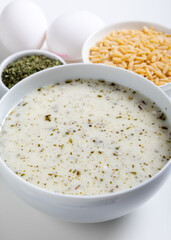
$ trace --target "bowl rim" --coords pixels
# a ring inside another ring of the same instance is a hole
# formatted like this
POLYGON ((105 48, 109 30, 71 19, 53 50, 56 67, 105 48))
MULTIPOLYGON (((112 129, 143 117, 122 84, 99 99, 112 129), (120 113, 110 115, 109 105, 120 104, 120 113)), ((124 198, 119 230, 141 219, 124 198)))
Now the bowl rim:
MULTIPOLYGON (((2 79, 2 74, 6 66, 7 66, 11 63, 23 57, 33 55, 43 55, 52 59, 58 60, 63 64, 61 65, 66 65, 66 63, 63 58, 59 56, 53 52, 48 51, 48 50, 33 49, 31 50, 24 50, 14 53, 10 55, 6 58, 0 63, 0 88, 1 88, 5 91, 3 92, 10 90, 3 82, 2 79)), ((42 71, 46 70, 45 68, 44 70, 40 70, 42 71)), ((16 82, 15 86, 17 84, 16 82)), ((32 73, 31 75, 33 75, 32 73)))
MULTIPOLYGON (((137 191, 138 189, 142 188, 147 185, 151 182, 156 180, 162 173, 166 171, 166 169, 170 167, 171 169, 171 157, 168 161, 160 171, 159 171, 154 175, 150 178, 139 184, 131 188, 124 190, 112 193, 96 195, 77 195, 65 194, 51 191, 37 186, 29 182, 28 182, 21 177, 15 174, 0 157, 0 168, 2 167, 6 169, 12 176, 12 177, 17 179, 20 182, 25 185, 25 183, 27 187, 33 191, 51 196, 53 196, 68 199, 82 199, 87 201, 90 200, 96 200, 114 198, 137 191)), ((104 68, 113 68, 117 69, 117 71, 129 72, 129 74, 135 75, 139 77, 143 81, 150 85, 154 87, 165 96, 170 103, 171 105, 171 100, 166 93, 152 82, 148 80, 142 76, 131 71, 126 70, 122 68, 119 68, 114 66, 110 66, 102 64, 94 64, 86 63, 88 64, 79 63, 75 63, 73 64, 68 64, 46 69, 42 71, 40 71, 27 77, 21 81, 13 87, 2 97, 0 101, 0 105, 1 105, 5 98, 12 93, 15 92, 15 88, 18 88, 26 82, 27 82, 36 75, 40 75, 44 72, 49 72, 53 69, 55 68, 57 69, 70 67, 75 66, 96 66, 104 68)), ((2 126, 5 119, 5 117, 2 122, 2 126)), ((14 104, 13 107, 15 106, 14 104)))

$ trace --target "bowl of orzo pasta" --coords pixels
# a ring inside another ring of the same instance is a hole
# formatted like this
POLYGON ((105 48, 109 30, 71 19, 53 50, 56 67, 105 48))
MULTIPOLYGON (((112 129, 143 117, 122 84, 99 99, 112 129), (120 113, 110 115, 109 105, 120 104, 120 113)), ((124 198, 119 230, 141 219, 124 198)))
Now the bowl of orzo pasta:
POLYGON ((82 53, 82 59, 84 63, 96 63, 110 65, 123 68, 132 71, 145 77, 149 80, 153 82, 158 86, 166 85, 171 87, 171 29, 165 27, 158 24, 146 22, 139 22, 127 22, 117 23, 106 27, 97 32, 92 34, 86 41, 83 46, 82 53))

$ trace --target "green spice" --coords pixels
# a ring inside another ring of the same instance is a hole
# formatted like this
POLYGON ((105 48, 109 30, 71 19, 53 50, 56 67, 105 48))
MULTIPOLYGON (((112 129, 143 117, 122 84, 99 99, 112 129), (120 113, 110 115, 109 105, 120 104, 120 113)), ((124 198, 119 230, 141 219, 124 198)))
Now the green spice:
POLYGON ((81 172, 79 171, 77 171, 77 176, 80 176, 81 174, 81 172))
POLYGON ((165 113, 162 113, 160 117, 159 118, 164 121, 168 118, 167 117, 165 113))
POLYGON ((131 174, 136 175, 138 173, 134 172, 130 172, 131 174))
POLYGON ((169 128, 165 126, 161 126, 162 129, 167 130, 169 128))
POLYGON ((45 121, 49 121, 50 123, 51 119, 51 114, 45 116, 45 121))
POLYGON ((71 83, 73 81, 71 80, 66 80, 65 83, 71 83))
POLYGON ((19 59, 8 65, 7 65, 2 73, 2 80, 5 85, 9 88, 13 87, 16 84, 23 79, 29 76, 30 75, 45 69, 56 66, 61 65, 63 64, 58 60, 51 59, 43 55, 32 55, 30 56, 24 57, 19 59))
POLYGON ((81 186, 79 185, 78 184, 76 188, 75 186, 75 190, 76 190, 81 186))

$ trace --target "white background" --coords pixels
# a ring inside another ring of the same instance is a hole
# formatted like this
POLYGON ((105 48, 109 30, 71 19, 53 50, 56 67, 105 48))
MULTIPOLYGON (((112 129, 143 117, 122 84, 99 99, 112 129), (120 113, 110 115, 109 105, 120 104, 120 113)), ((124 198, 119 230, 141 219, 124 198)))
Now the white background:
MULTIPOLYGON (((56 240, 82 240, 86 239, 91 240, 171 240, 171 176, 160 191, 149 201, 129 215, 109 222, 97 224, 77 224, 65 223, 42 214, 28 206, 23 202, 8 188, 4 182, 0 179, 0 240, 56 240)), ((171 0, 128 0, 87 0, 83 1, 75 0, 32 0, 41 7, 45 14, 49 25, 58 15, 75 10, 88 10, 100 16, 105 22, 107 24, 128 20, 138 20, 154 22, 164 25, 171 28, 171 0)), ((0 62, 9 54, 0 43, 0 62)), ((11 1, 8 0, 0 0, 0 12, 7 3, 11 1)))

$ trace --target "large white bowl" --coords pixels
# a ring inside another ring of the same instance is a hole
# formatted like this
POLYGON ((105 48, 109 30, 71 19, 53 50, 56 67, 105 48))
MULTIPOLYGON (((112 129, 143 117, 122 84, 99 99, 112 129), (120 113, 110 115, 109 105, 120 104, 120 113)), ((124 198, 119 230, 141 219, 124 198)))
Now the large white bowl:
MULTIPOLYGON (((153 27, 158 31, 171 35, 171 29, 161 25, 154 23, 143 21, 130 21, 126 22, 121 22, 109 25, 98 31, 90 35, 85 42, 82 48, 82 59, 84 63, 90 63, 89 58, 90 52, 90 48, 95 45, 96 45, 96 43, 104 38, 113 31, 116 31, 122 29, 141 29, 145 26, 149 27, 153 27)), ((166 84, 164 85, 169 85, 169 87, 171 87, 171 83, 166 84)))
MULTIPOLYGON (((78 222, 100 222, 110 220, 125 215, 144 203, 158 191, 169 175, 171 171, 171 159, 163 168, 163 169, 150 179, 134 188, 121 192, 104 195, 94 196, 79 196, 65 195, 58 193, 54 193, 37 187, 27 182, 10 170, 4 162, 0 158, 0 174, 10 187, 26 202, 35 208, 48 214, 64 220, 78 222)), ((13 106, 19 102, 21 98, 34 89, 36 89, 46 84, 60 82, 70 79, 84 78, 89 79, 102 79, 118 83, 142 93, 156 103, 167 115, 169 121, 171 124, 171 102, 168 96, 157 86, 139 75, 120 68, 96 64, 72 64, 70 65, 60 66, 45 70, 32 75, 20 82, 8 91, 0 101, 0 126, 2 125, 6 116, 13 106)))
POLYGON ((32 55, 43 55, 51 59, 58 60, 63 64, 63 65, 67 63, 59 56, 51 52, 42 50, 22 50, 24 51, 20 51, 9 56, 1 63, 0 68, 0 99, 9 89, 9 88, 5 86, 5 85, 2 80, 2 76, 3 70, 4 70, 6 66, 15 61, 23 57, 29 56, 32 55))

